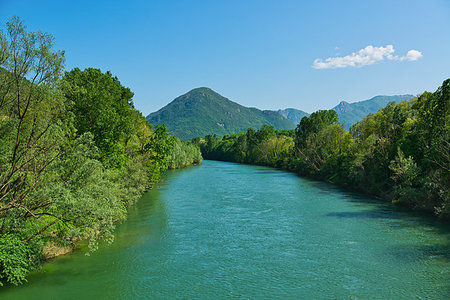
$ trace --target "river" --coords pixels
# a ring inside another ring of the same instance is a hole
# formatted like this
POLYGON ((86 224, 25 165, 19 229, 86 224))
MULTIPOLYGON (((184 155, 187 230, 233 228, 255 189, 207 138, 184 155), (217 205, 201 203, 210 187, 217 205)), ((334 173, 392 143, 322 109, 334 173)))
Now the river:
POLYGON ((72 254, 56 258, 46 263, 41 270, 29 276, 28 283, 21 286, 0 288, 0 299, 147 299, 200 298, 211 299, 235 297, 239 298, 328 299, 450 299, 450 229, 432 218, 404 211, 369 197, 342 190, 328 184, 298 177, 293 174, 268 168, 205 160, 201 166, 168 172, 161 183, 143 196, 131 210, 127 221, 117 226, 115 242, 110 245, 101 245, 98 251, 87 257, 83 248, 72 254))

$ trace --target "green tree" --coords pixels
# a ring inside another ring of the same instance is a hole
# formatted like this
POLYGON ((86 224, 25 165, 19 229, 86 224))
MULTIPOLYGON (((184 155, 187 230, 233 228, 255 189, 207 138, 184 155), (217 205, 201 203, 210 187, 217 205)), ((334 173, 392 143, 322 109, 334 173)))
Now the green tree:
POLYGON ((54 217, 42 214, 42 210, 50 205, 48 199, 36 199, 32 196, 40 189, 53 164, 63 153, 62 143, 67 139, 65 132, 70 131, 70 117, 64 115, 64 101, 56 89, 64 64, 64 53, 53 49, 54 40, 51 35, 40 32, 29 32, 19 18, 14 17, 7 21, 7 33, 0 32, 0 218, 0 278, 15 284, 20 283, 36 260, 38 251, 33 248, 38 246, 34 238, 58 222, 54 217))
POLYGON ((127 88, 122 86, 118 78, 113 76, 110 72, 103 73, 98 69, 89 68, 82 71, 76 68, 71 71, 66 73, 64 77, 65 84, 62 87, 64 92, 64 96, 70 101, 70 110, 74 115, 74 124, 79 136, 87 132, 93 133, 95 142, 97 146, 102 152, 105 159, 119 165, 124 163, 123 150, 123 141, 128 137, 132 130, 131 125, 133 110, 133 105, 132 101, 133 93, 127 88))
POLYGON ((304 147, 307 137, 312 134, 317 133, 322 129, 330 125, 338 122, 338 118, 337 113, 333 110, 320 110, 313 113, 308 117, 307 116, 303 117, 301 121, 298 125, 295 131, 295 143, 297 148, 304 147))

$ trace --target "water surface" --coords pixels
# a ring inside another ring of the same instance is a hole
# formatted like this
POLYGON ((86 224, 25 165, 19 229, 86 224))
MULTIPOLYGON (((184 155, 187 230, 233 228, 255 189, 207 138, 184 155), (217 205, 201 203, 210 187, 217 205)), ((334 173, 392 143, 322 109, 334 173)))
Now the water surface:
POLYGON ((327 184, 300 178, 292 174, 267 168, 204 160, 203 166, 168 172, 159 186, 146 194, 131 211, 128 220, 117 227, 115 242, 109 246, 104 245, 89 257, 83 250, 51 260, 38 272, 29 277, 29 283, 19 287, 5 287, 0 290, 0 299, 144 299, 203 298, 210 299, 236 297, 240 298, 361 299, 450 299, 450 229, 431 218, 398 210, 392 206, 367 197, 344 191, 327 184))

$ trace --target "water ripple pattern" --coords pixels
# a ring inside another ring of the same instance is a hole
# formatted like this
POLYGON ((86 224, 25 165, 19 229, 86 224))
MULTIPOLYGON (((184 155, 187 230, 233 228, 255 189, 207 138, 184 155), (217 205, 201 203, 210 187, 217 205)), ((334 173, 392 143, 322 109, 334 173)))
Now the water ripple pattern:
POLYGON ((300 178, 292 174, 268 168, 205 160, 202 166, 169 172, 160 185, 144 195, 137 205, 131 209, 129 219, 117 227, 117 238, 111 246, 104 245, 94 254, 85 257, 83 248, 71 255, 54 259, 29 278, 29 283, 19 287, 5 287, 0 290, 0 298, 5 299, 224 299, 230 298, 255 299, 277 298, 282 299, 449 299, 450 266, 449 227, 429 217, 404 211, 369 197, 341 190, 328 184, 300 178))

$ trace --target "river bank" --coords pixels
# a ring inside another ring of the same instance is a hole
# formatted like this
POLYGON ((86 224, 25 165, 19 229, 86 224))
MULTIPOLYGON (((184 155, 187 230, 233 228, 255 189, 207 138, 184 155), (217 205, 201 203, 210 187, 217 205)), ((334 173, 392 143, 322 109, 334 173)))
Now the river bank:
POLYGON ((225 136, 220 138, 215 135, 209 135, 198 141, 205 159, 213 159, 270 166, 295 171, 296 173, 331 182, 386 199, 393 203, 411 208, 433 212, 438 218, 450 220, 450 131, 449 127, 450 105, 450 79, 446 79, 434 93, 426 92, 410 100, 397 103, 392 102, 375 113, 370 114, 347 130, 344 124, 339 122, 338 114, 333 110, 319 110, 302 118, 295 130, 277 130, 273 127, 264 125, 257 131, 251 128, 244 132, 225 136))
POLYGON ((246 298, 312 298, 407 299, 416 298, 445 299, 449 289, 448 270, 450 266, 450 229, 430 217, 400 210, 394 206, 361 194, 345 191, 327 183, 302 178, 291 173, 264 167, 205 160, 199 167, 166 172, 160 183, 147 193, 130 209, 127 221, 117 225, 115 241, 110 245, 101 242, 98 251, 86 257, 83 250, 49 260, 40 271, 32 274, 25 285, 17 287, 10 286, 0 289, 0 298, 19 300, 38 295, 41 299, 120 298, 210 298, 222 299, 234 294, 246 298))
MULTIPOLYGON (((80 242, 86 242, 88 239, 88 237, 84 238, 77 238, 72 241, 69 245, 64 245, 64 246, 53 243, 55 242, 50 241, 43 247, 42 252, 42 259, 45 261, 55 258, 62 255, 66 255, 71 253, 77 249, 80 242)), ((183 164, 173 168, 168 168, 168 170, 176 170, 185 169, 185 168, 198 166, 202 164, 202 160, 192 162, 187 162, 183 164)), ((149 189, 143 193, 148 193, 150 189, 154 187, 154 185, 149 189)), ((159 182, 155 184, 159 184, 159 182)))
POLYGON ((251 166, 257 166, 271 168, 281 171, 289 172, 301 178, 323 182, 327 184, 335 185, 338 189, 352 193, 357 193, 365 195, 368 197, 372 197, 388 203, 391 203, 396 206, 400 209, 404 209, 413 213, 423 214, 436 219, 439 222, 450 224, 450 218, 445 218, 437 217, 434 212, 434 208, 412 207, 407 204, 400 202, 393 201, 392 194, 387 191, 371 192, 359 186, 353 186, 339 181, 335 181, 328 178, 304 172, 293 167, 288 165, 282 166, 278 166, 267 164, 262 164, 246 162, 238 162, 230 160, 212 159, 208 160, 243 164, 251 166))

